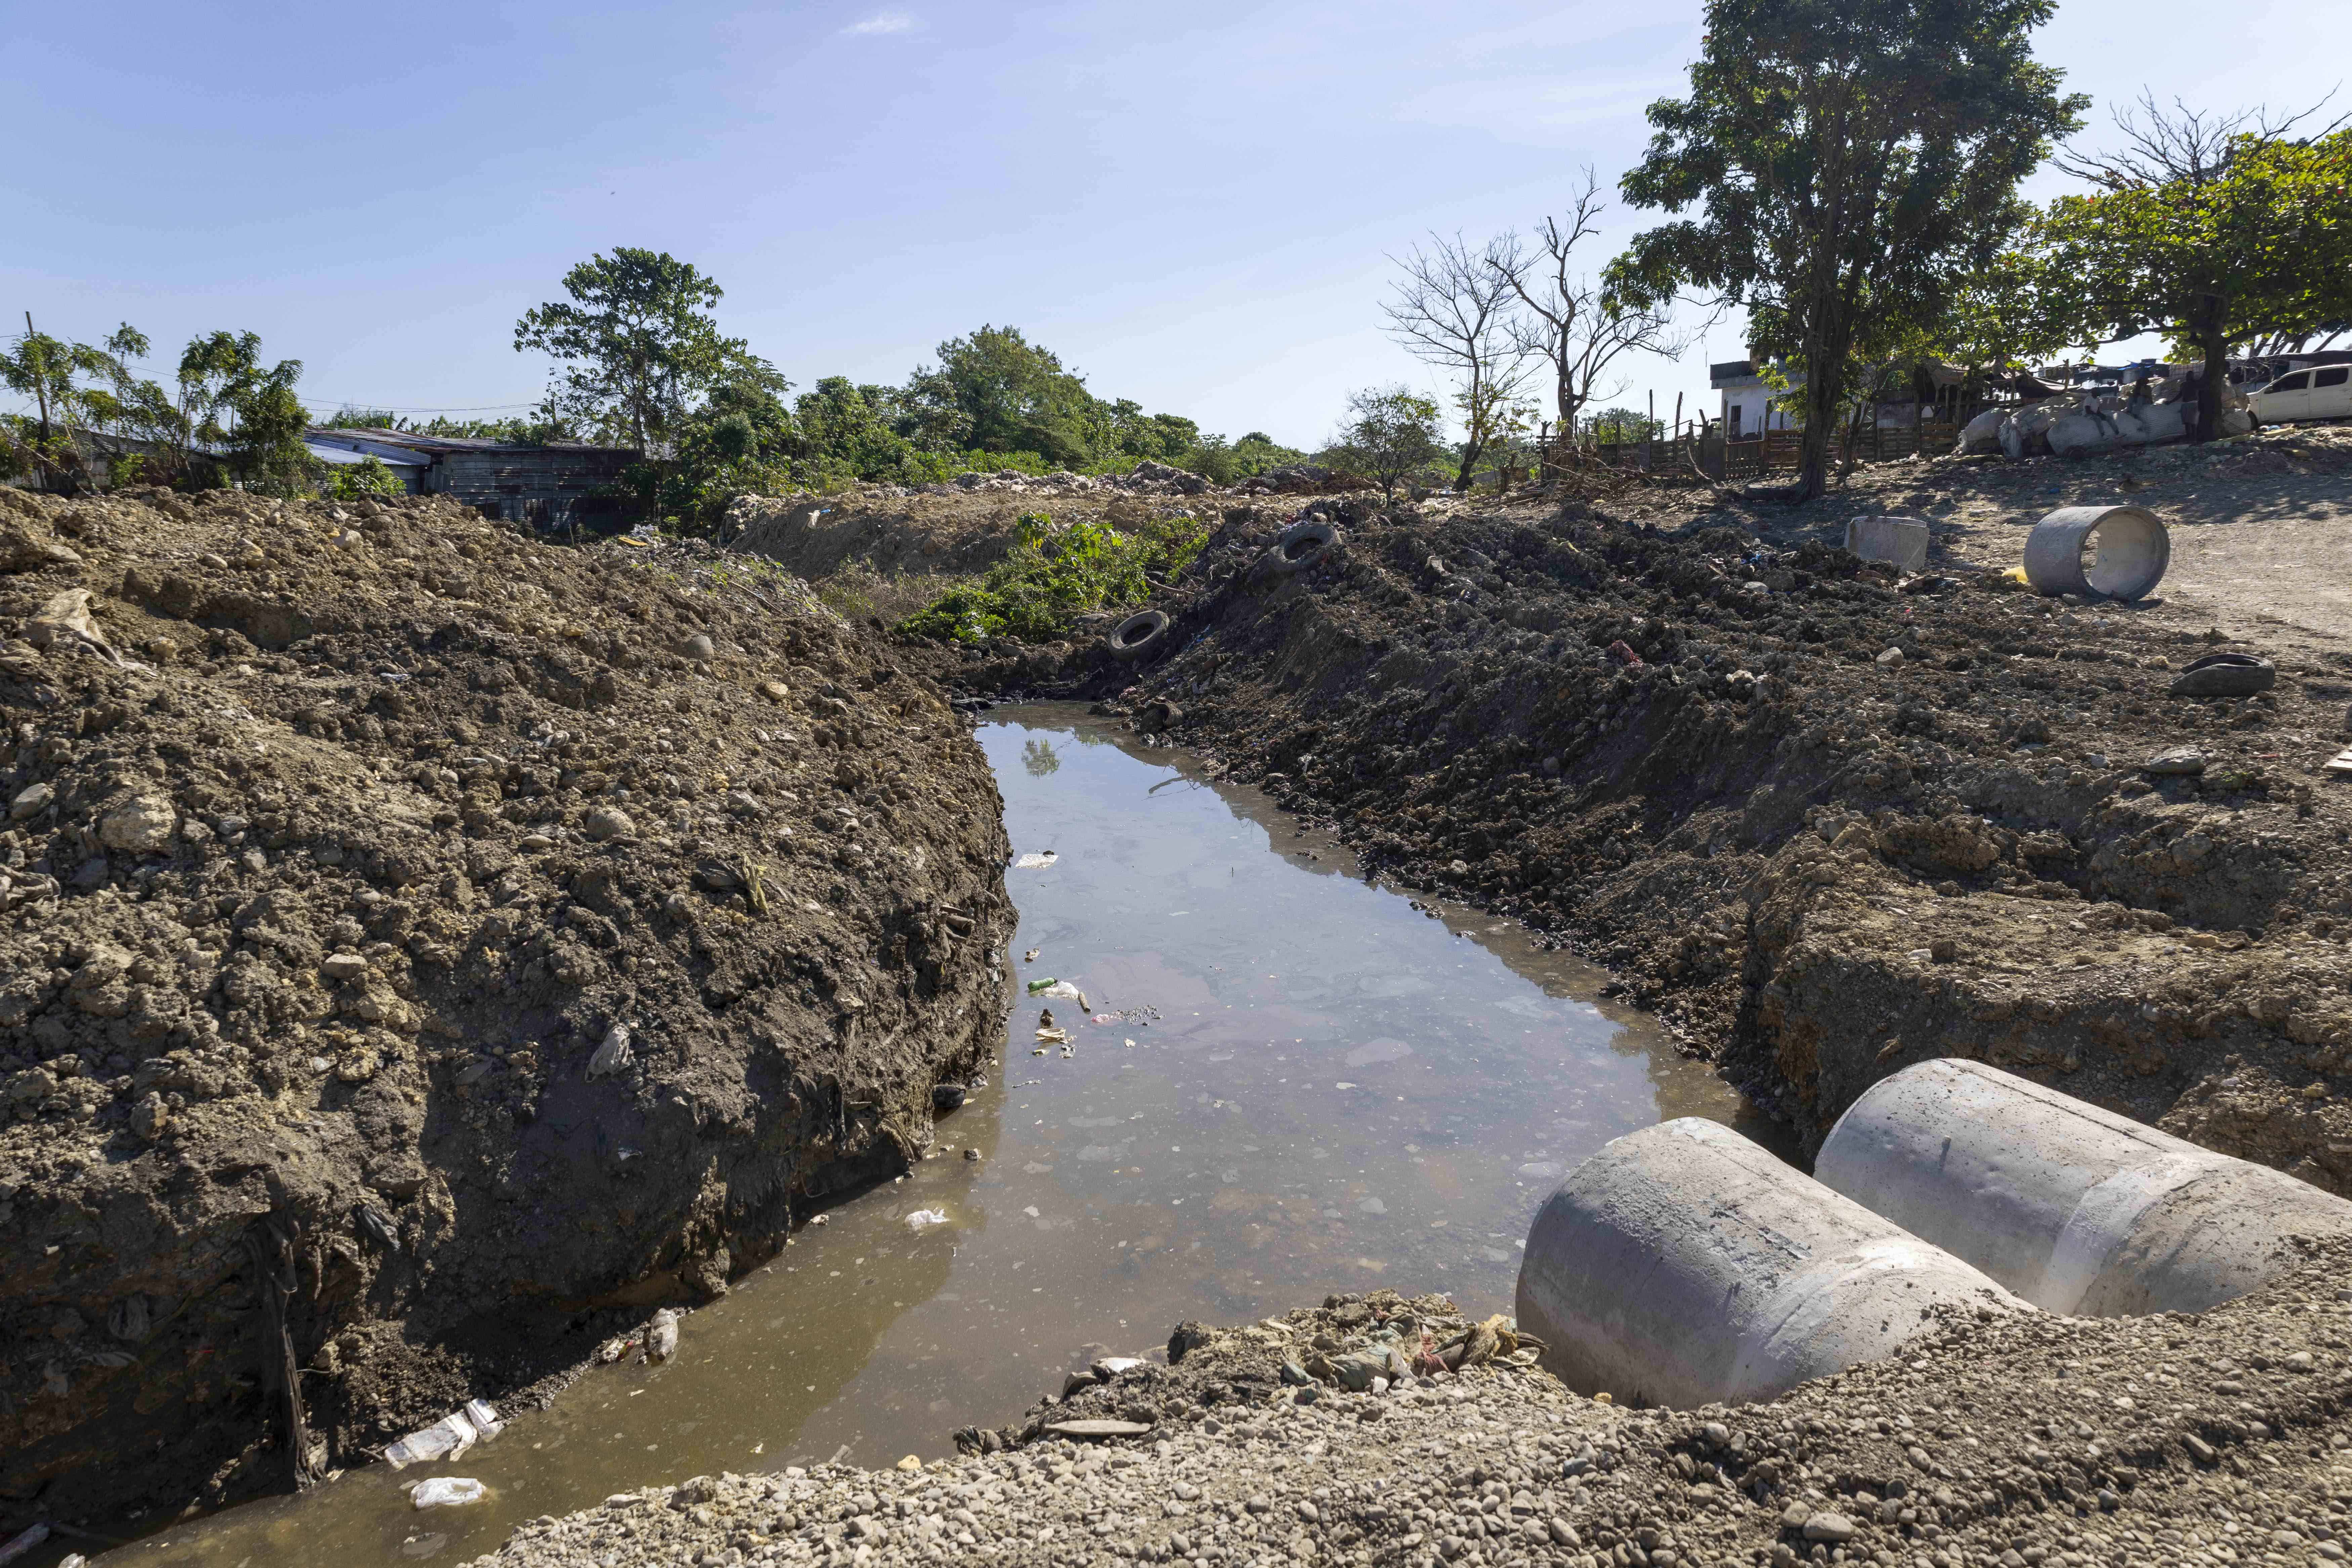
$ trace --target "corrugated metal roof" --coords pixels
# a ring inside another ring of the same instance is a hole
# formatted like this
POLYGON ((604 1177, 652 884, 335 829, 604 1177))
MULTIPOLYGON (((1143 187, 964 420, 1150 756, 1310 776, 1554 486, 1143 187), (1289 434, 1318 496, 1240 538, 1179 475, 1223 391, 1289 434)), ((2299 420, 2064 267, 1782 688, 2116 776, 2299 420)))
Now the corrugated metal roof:
POLYGON ((369 452, 306 437, 305 447, 313 457, 331 465, 357 466, 373 456, 388 467, 423 468, 430 466, 429 458, 413 454, 369 452))
POLYGON ((521 453, 552 451, 635 457, 636 449, 558 442, 539 444, 499 441, 486 438, 436 436, 379 428, 320 427, 307 432, 310 438, 366 443, 371 446, 394 447, 431 455, 504 452, 521 453))

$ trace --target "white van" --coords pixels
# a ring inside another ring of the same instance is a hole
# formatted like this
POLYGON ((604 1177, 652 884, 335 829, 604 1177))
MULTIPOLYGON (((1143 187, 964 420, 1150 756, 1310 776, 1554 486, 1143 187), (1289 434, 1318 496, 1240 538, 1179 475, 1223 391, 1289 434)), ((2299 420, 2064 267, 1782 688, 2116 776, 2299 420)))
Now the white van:
POLYGON ((2265 425, 2296 421, 2352 417, 2352 365, 2339 364, 2290 372, 2249 395, 2249 406, 2257 419, 2265 425))

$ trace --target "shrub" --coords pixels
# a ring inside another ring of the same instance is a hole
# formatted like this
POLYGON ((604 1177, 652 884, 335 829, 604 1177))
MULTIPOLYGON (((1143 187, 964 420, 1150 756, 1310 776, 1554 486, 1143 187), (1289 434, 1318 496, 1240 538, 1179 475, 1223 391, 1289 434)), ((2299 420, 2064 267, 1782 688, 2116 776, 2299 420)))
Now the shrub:
POLYGON ((331 494, 335 500, 356 500, 365 497, 398 497, 404 493, 405 487, 391 469, 373 454, 367 454, 360 463, 338 466, 331 474, 331 494))
POLYGON ((1208 535, 1204 521, 1183 517, 1159 518, 1128 533, 1100 522, 1083 521, 1057 528, 1045 513, 1031 513, 1018 520, 1014 550, 988 572, 979 585, 954 588, 899 624, 898 630, 913 636, 969 645, 1004 636, 1026 642, 1048 641, 1065 633, 1078 616, 1096 610, 1140 604, 1149 596, 1151 577, 1171 574, 1195 555, 1208 535))

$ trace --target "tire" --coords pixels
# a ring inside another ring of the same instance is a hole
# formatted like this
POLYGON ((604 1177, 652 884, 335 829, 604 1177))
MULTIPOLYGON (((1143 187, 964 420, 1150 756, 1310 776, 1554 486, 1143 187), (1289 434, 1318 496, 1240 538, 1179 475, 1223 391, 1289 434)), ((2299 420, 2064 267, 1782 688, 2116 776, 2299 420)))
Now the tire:
POLYGON ((1121 661, 1133 661, 1159 647, 1170 626, 1169 617, 1163 613, 1154 610, 1137 613, 1123 621, 1105 638, 1105 646, 1112 657, 1121 661))
POLYGON ((1318 519, 1307 519, 1288 525, 1265 558, 1267 567, 1276 574, 1286 575, 1307 569, 1321 562, 1339 540, 1339 531, 1331 523, 1318 519))

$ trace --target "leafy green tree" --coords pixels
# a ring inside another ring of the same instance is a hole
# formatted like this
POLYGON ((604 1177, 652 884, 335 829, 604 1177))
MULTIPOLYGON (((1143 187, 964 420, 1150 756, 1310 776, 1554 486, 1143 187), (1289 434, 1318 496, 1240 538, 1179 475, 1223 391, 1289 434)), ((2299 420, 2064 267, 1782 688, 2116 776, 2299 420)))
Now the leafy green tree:
POLYGON ((26 332, 0 359, 0 380, 12 391, 35 400, 37 416, 14 422, 11 444, 17 453, 16 467, 40 474, 45 482, 68 481, 73 474, 88 472, 88 456, 79 449, 77 438, 88 429, 98 412, 91 404, 97 383, 112 368, 107 353, 91 345, 63 341, 35 330, 27 313, 26 332))
POLYGON ((2025 216, 2015 187, 2077 123, 2087 99, 2058 92, 2061 73, 2032 58, 2030 34, 2051 17, 2055 0, 1708 0, 1703 57, 1692 67, 1690 97, 1655 101, 1646 112, 1654 132, 1643 160, 1621 184, 1634 206, 1699 214, 1642 233, 1609 273, 1618 298, 1655 304, 1694 287, 1748 308, 1756 349, 1793 358, 1805 372, 1802 446, 1795 497, 1821 494, 1851 364, 1877 353, 1873 337, 1896 338, 1931 320, 1962 278, 1992 261, 2025 216))
POLYGON ((1392 499, 1397 482, 1427 470, 1446 455, 1437 404, 1401 385, 1360 390, 1349 395, 1347 417, 1328 456, 1381 484, 1385 496, 1392 499))
POLYGON ((724 291, 690 264, 651 250, 621 247, 572 267, 562 281, 571 301, 543 304, 527 311, 515 327, 514 347, 546 353, 565 367, 548 401, 548 412, 656 458, 665 457, 683 421, 714 386, 730 381, 782 392, 787 384, 771 364, 751 353, 745 340, 722 336, 710 312, 724 291))
POLYGON ((2219 132, 2191 114, 2167 118, 2150 108, 2152 126, 2122 121, 2136 146, 2105 160, 2069 157, 2069 168, 2105 187, 2090 195, 2059 197, 2040 214, 2029 241, 2040 314, 2071 342, 2097 342, 2166 329, 2203 364, 2196 433, 2206 439, 2220 431, 2230 346, 2249 341, 2299 342, 2352 321, 2352 130, 2297 140, 2242 128, 2242 116, 2219 132))
POLYGON ((287 497, 310 489, 319 466, 303 441, 309 424, 309 414, 292 388, 302 369, 299 362, 286 361, 239 386, 231 403, 236 421, 227 444, 229 468, 248 488, 287 497))
POLYGON ((940 344, 938 365, 917 370, 902 396, 902 433, 932 451, 966 447, 988 452, 1034 452, 1063 467, 1081 466, 1095 453, 1109 423, 1077 374, 1066 368, 1054 352, 1029 342, 1018 328, 984 326, 977 331, 940 344))

